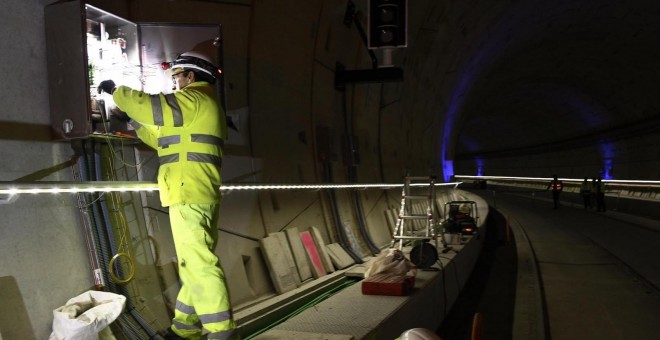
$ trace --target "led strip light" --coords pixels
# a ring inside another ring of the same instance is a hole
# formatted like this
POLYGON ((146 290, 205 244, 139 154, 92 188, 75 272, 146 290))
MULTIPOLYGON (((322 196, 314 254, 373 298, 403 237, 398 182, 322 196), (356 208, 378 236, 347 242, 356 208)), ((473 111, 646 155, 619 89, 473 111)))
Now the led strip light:
MULTIPOLYGON (((27 183, 13 182, 0 182, 0 194, 4 195, 29 194, 58 193, 127 192, 158 191, 159 189, 157 184, 152 182, 125 182, 99 181, 97 182, 31 182, 27 183)), ((339 189, 367 189, 372 188, 387 189, 403 187, 403 184, 392 184, 383 183, 379 184, 302 184, 298 185, 288 184, 282 184, 278 185, 270 184, 239 185, 227 184, 220 187, 221 191, 244 190, 302 190, 339 189)), ((447 186, 456 187, 462 182, 454 182, 450 183, 435 183, 435 186, 447 186)), ((428 184, 422 183, 413 183, 409 186, 428 186, 428 184)))
MULTIPOLYGON (((481 176, 459 175, 453 176, 457 179, 468 180, 483 180, 526 181, 549 181, 554 179, 552 178, 526 177, 491 176, 481 176)), ((652 187, 660 186, 660 181, 644 180, 607 180, 603 179, 602 181, 603 183, 624 185, 636 186, 634 185, 646 185, 652 187)), ((570 182, 583 182, 585 179, 557 178, 560 180, 570 182)), ((588 179, 590 183, 593 179, 588 179)))

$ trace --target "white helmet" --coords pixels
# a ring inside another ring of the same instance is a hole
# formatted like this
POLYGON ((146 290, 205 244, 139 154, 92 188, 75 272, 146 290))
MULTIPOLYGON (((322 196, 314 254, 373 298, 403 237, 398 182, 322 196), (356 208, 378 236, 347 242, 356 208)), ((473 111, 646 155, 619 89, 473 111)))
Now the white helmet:
POLYGON ((173 70, 179 68, 186 70, 195 70, 207 74, 215 79, 220 78, 220 73, 217 67, 213 65, 210 58, 205 55, 195 51, 191 51, 180 54, 173 62, 169 63, 169 65, 173 70))
POLYGON ((442 340, 439 336, 430 330, 423 328, 413 328, 403 332, 399 338, 401 340, 442 340))

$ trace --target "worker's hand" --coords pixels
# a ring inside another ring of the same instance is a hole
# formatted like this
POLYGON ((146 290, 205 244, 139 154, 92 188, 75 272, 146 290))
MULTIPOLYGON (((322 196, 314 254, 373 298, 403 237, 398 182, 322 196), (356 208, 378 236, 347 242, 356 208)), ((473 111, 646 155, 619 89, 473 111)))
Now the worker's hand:
POLYGON ((127 113, 115 107, 111 111, 111 116, 115 117, 118 120, 124 122, 129 122, 131 118, 127 115, 127 113))
POLYGON ((116 87, 116 86, 113 80, 104 80, 99 84, 98 89, 98 93, 100 94, 104 92, 110 94, 112 94, 116 87))

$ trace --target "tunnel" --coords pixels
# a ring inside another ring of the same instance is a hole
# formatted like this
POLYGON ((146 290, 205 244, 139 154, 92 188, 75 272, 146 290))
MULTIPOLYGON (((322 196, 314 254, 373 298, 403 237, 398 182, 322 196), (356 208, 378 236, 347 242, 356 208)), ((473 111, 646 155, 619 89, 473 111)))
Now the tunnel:
MULTIPOLYGON (((219 218, 214 228, 219 240, 213 250, 223 270, 233 317, 241 338, 397 339, 408 329, 425 329, 444 339, 486 338, 545 339, 648 338, 659 330, 652 317, 660 310, 657 248, 660 193, 660 2, 648 0, 544 1, 328 0, 143 0, 107 1, 6 0, 0 13, 3 85, 0 118, 0 300, 0 339, 48 339, 53 333, 54 311, 86 292, 110 292, 127 300, 109 329, 121 339, 159 339, 170 328, 176 308, 182 264, 175 248, 170 207, 161 201, 164 152, 177 149, 176 143, 152 147, 112 109, 115 95, 96 91, 103 80, 114 80, 118 88, 140 90, 152 97, 172 91, 171 67, 185 51, 211 51, 218 108, 226 125, 216 163, 221 171, 219 218), (416 267, 414 284, 400 296, 364 294, 365 272, 383 252, 399 248, 416 267), (477 233, 447 232, 450 202, 474 202, 477 233), (602 207, 587 206, 581 183, 602 181, 602 207), (554 210, 549 184, 555 175, 564 184, 554 210), (285 247, 293 240, 317 246, 317 258, 298 247, 285 247), (422 198, 412 202, 411 178, 421 178, 422 198), (296 266, 316 259, 325 266, 318 272, 296 266)), ((172 102, 162 99, 164 112, 172 112, 172 102)))

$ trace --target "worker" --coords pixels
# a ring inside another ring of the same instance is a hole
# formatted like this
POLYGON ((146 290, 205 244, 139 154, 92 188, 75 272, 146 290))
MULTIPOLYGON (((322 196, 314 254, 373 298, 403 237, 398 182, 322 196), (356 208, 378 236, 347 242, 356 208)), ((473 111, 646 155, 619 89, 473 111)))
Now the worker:
POLYGON ((605 186, 603 182, 602 181, 601 177, 598 177, 597 182, 595 187, 596 199, 596 203, 597 211, 601 212, 599 211, 605 212, 606 210, 604 198, 605 198, 605 186))
POLYGON ((594 202, 597 202, 597 198, 596 195, 598 183, 597 182, 597 178, 593 176, 592 181, 591 192, 591 196, 592 208, 594 202))
POLYGON ((589 182, 587 177, 585 177, 581 185, 580 190, 580 195, 582 196, 585 210, 586 209, 591 209, 591 203, 592 199, 591 194, 592 196, 591 190, 592 186, 589 182))
POLYGON ((558 180, 558 179, 557 175, 553 175, 553 180, 549 183, 547 188, 546 189, 546 190, 550 190, 551 188, 554 206, 554 210, 559 208, 559 196, 563 189, 563 185, 562 181, 558 180))
POLYGON ((178 295, 172 324, 165 335, 165 339, 200 339, 204 327, 208 339, 240 339, 234 320, 224 272, 214 251, 218 241, 218 224, 220 201, 221 169, 224 143, 227 133, 225 114, 219 105, 214 85, 220 74, 208 57, 196 52, 185 52, 170 63, 175 92, 170 94, 150 94, 124 86, 116 86, 112 79, 101 82, 98 90, 112 95, 117 107, 125 114, 116 114, 136 128, 137 137, 157 151, 159 158, 158 183, 162 205, 169 208, 169 215, 175 248, 178 259, 181 288, 178 295))

